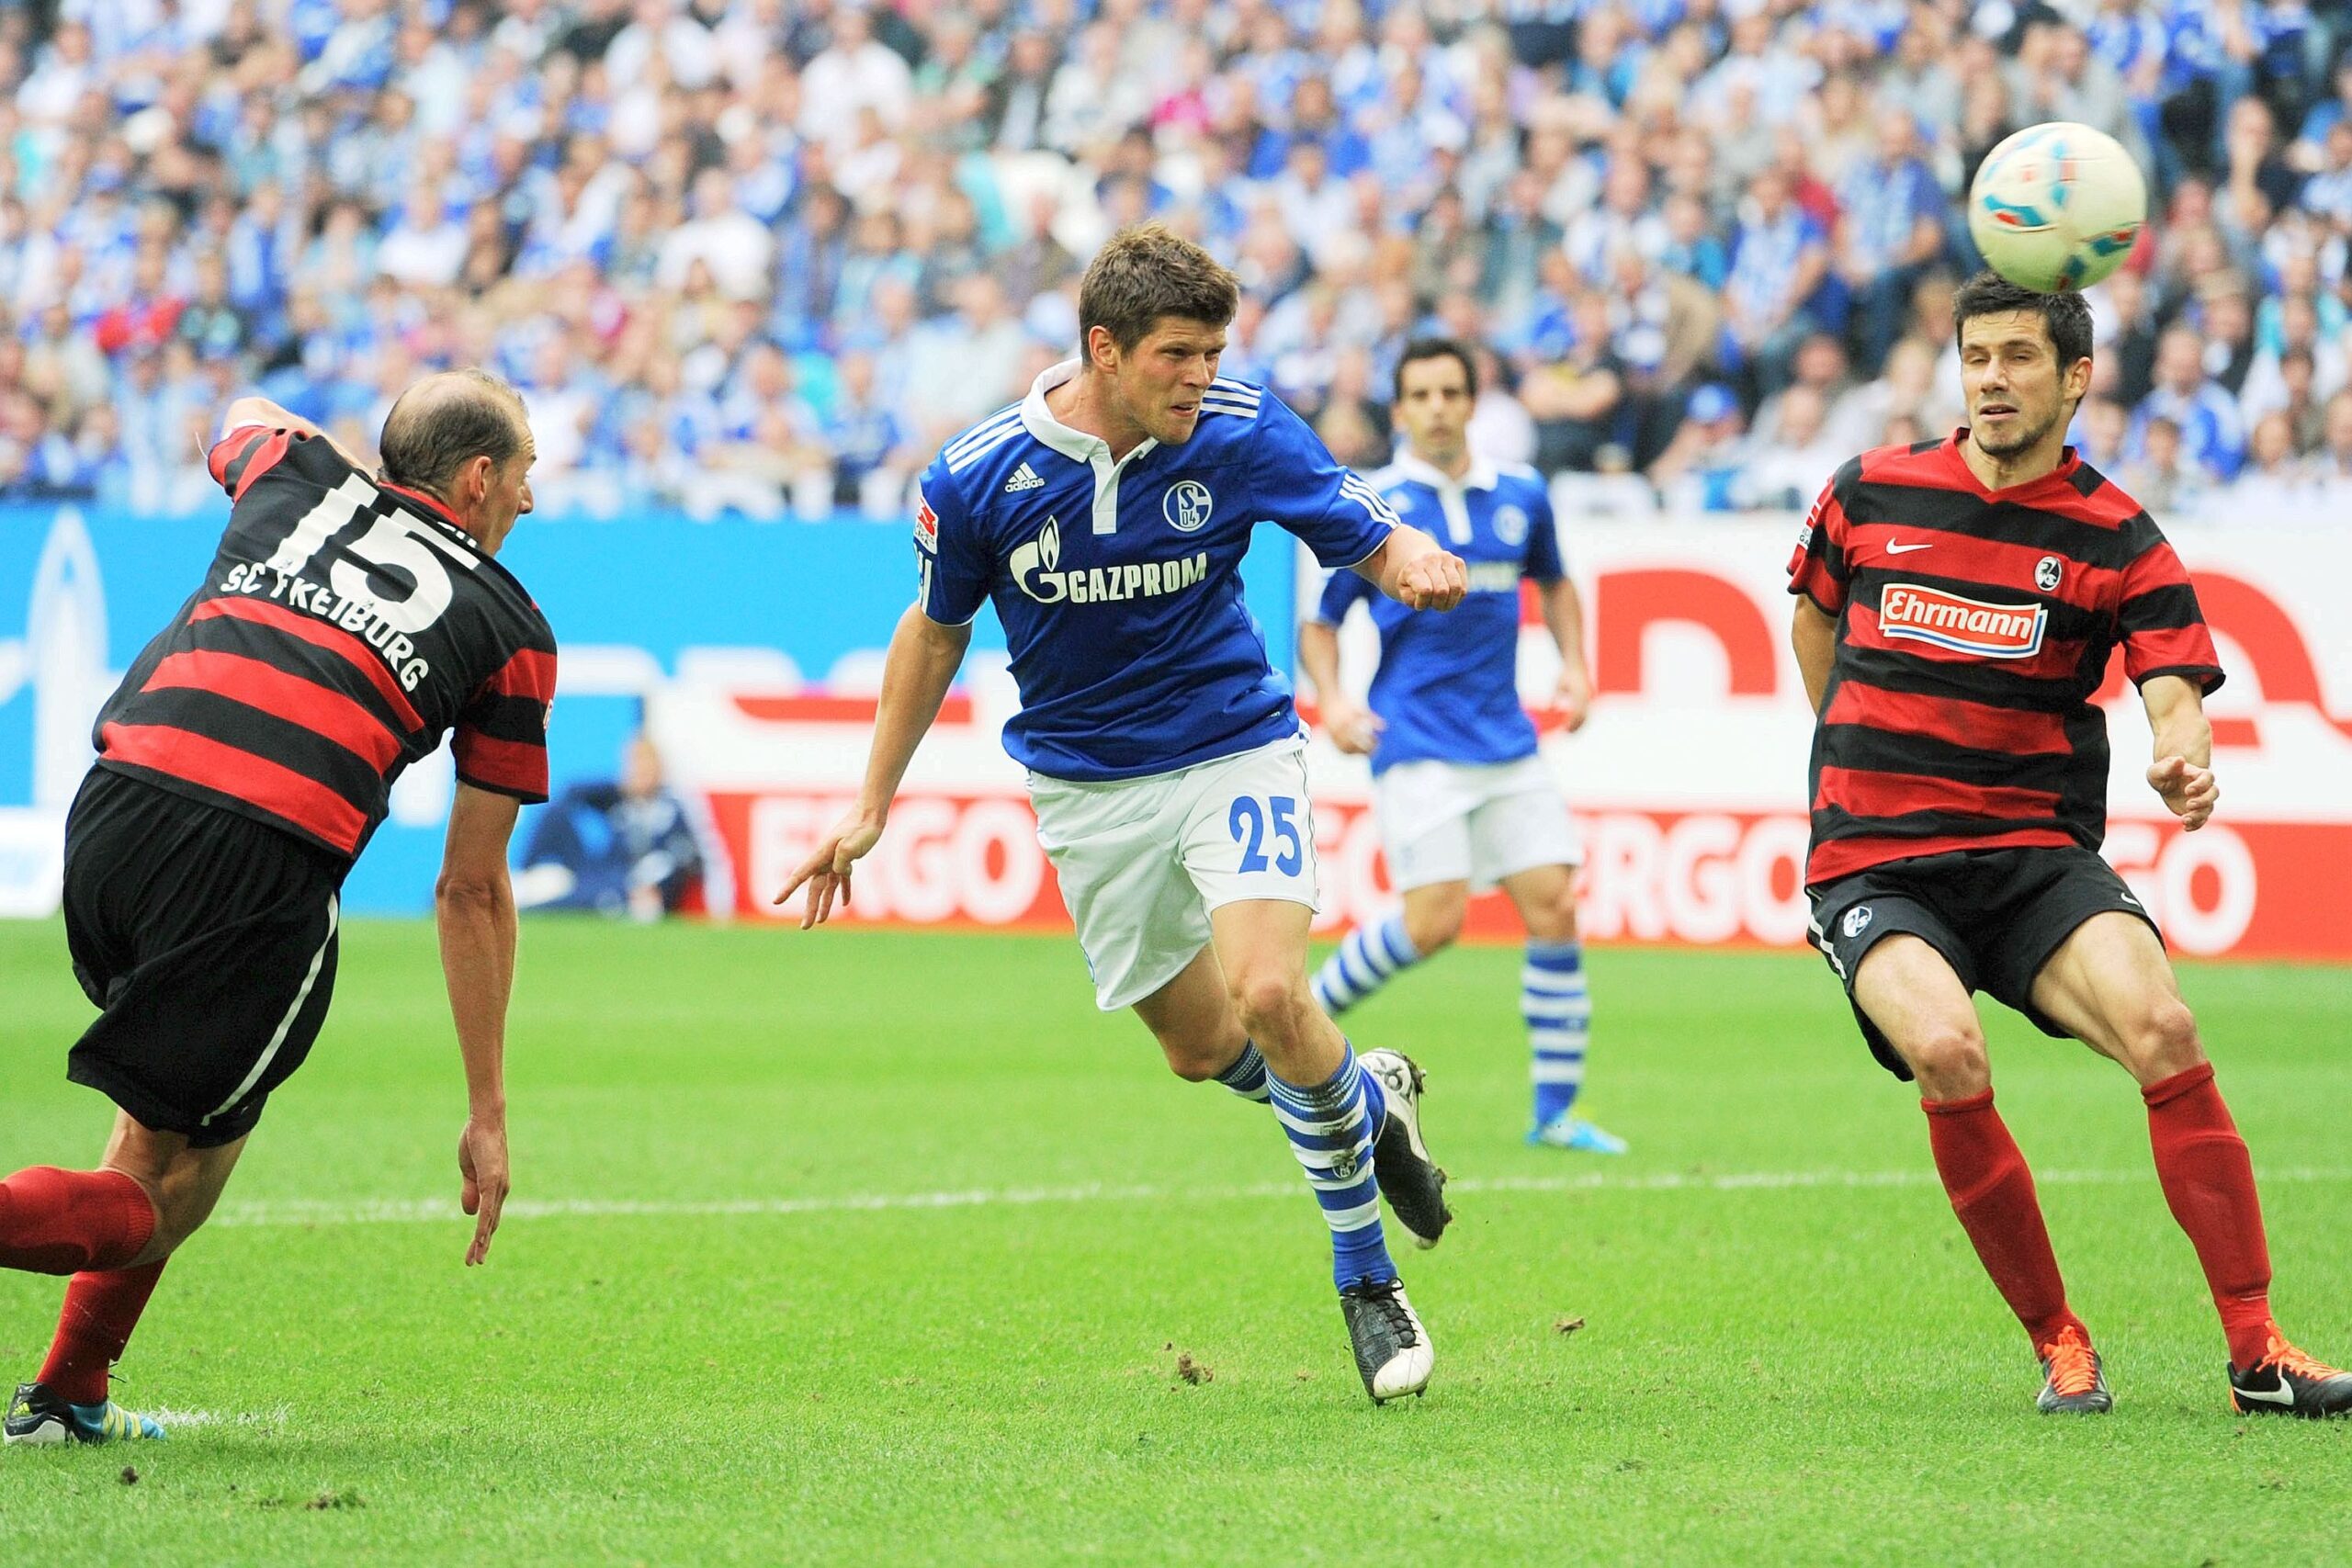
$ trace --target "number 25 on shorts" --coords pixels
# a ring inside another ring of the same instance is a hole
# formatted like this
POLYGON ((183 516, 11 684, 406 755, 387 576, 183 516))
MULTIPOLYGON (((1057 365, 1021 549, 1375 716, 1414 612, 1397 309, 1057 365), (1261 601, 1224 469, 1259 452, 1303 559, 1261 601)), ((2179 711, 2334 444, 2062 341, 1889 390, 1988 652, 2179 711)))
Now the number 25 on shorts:
POLYGON ((1304 866, 1304 847, 1295 818, 1298 803, 1295 796, 1271 796, 1262 805, 1255 796, 1236 796, 1229 810, 1228 824, 1233 840, 1244 849, 1238 870, 1242 874, 1262 872, 1270 866, 1284 876, 1297 875, 1304 866), (1270 818, 1272 837, 1283 849, 1270 861, 1265 850, 1270 818))

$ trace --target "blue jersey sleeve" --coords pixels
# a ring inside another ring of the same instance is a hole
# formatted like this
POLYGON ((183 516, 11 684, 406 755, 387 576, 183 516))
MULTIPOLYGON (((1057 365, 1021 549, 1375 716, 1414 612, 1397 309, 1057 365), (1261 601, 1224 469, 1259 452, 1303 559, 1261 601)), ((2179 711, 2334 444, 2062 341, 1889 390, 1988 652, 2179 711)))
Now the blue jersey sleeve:
POLYGON ((919 481, 914 533, 920 576, 917 606, 932 620, 949 626, 968 625, 987 600, 990 565, 985 546, 942 456, 932 464, 919 481))
POLYGON ((1325 567, 1349 566, 1366 558, 1381 547, 1398 520, 1387 503, 1366 480, 1336 461, 1319 437, 1295 414, 1270 392, 1264 396, 1255 437, 1256 515, 1273 522, 1303 540, 1325 567))
POLYGON ((1324 585, 1314 617, 1317 622, 1333 626, 1340 625, 1352 606, 1358 602, 1370 600, 1378 594, 1374 586, 1360 574, 1346 567, 1333 571, 1324 585))
POLYGON ((1535 489, 1529 506, 1531 520, 1524 571, 1525 576, 1542 583, 1555 582, 1566 576, 1563 550, 1558 540, 1556 519, 1548 497, 1548 486, 1535 489))

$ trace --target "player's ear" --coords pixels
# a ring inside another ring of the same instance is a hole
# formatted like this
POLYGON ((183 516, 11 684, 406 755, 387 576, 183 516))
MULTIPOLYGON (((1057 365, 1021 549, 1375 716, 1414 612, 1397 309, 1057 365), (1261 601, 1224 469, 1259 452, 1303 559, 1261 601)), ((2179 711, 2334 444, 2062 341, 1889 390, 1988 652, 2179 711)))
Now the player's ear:
POLYGON ((1119 355, 1115 336, 1108 327, 1098 323, 1088 330, 1086 344, 1086 359, 1091 368, 1107 373, 1116 371, 1119 355))
POLYGON ((2067 366, 2063 380, 2064 397, 2078 401, 2087 394, 2092 378, 2092 359, 2087 355, 2067 366))

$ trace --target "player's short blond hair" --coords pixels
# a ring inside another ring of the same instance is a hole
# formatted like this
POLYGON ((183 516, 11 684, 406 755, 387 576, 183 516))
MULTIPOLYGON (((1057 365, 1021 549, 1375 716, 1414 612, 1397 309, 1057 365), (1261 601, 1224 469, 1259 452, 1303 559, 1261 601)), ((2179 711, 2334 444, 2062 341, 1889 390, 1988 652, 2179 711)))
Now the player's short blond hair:
POLYGON ((1115 234, 1094 257, 1081 280, 1079 307, 1082 346, 1097 325, 1106 328, 1122 352, 1133 349, 1162 319, 1175 318, 1225 327, 1237 312, 1238 280, 1200 246, 1157 222, 1135 225, 1115 234))

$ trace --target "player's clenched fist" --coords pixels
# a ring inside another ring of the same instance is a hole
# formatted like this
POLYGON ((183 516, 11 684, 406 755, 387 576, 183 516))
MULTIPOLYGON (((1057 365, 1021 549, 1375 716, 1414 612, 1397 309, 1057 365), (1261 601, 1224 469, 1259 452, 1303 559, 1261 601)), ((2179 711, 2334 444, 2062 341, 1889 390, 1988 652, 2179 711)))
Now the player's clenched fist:
POLYGON ((1398 574, 1396 598, 1410 609, 1446 611, 1458 606, 1467 592, 1466 563, 1458 556, 1442 550, 1421 555, 1406 563, 1398 574))
POLYGON ((808 890, 800 928, 807 931, 829 918, 837 897, 843 908, 850 903, 853 863, 871 851, 882 833, 883 822, 878 816, 855 808, 805 859, 772 903, 780 906, 805 885, 808 890))
POLYGON ((2186 759, 2176 754, 2154 763, 2147 772, 2148 784, 2160 795, 2168 809, 2182 820, 2184 831, 2196 831, 2211 818, 2218 801, 2218 784, 2211 768, 2191 765, 2186 759))
POLYGON ((1374 749, 1385 725, 1381 719, 1368 709, 1343 700, 1335 700, 1324 705, 1323 716, 1325 728, 1337 749, 1346 754, 1369 755, 1374 749))

